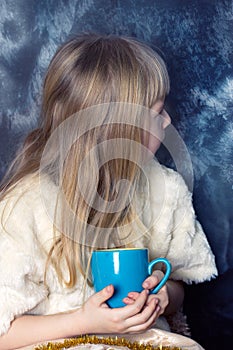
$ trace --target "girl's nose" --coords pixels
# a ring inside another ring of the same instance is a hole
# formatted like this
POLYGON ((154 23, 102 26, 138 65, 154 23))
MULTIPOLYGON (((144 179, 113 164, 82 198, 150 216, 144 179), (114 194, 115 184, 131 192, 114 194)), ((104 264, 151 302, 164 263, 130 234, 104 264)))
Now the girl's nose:
POLYGON ((162 115, 164 120, 163 121, 163 125, 162 123, 163 129, 167 129, 165 128, 168 127, 171 123, 171 119, 169 115, 165 109, 164 108, 161 114, 162 115))

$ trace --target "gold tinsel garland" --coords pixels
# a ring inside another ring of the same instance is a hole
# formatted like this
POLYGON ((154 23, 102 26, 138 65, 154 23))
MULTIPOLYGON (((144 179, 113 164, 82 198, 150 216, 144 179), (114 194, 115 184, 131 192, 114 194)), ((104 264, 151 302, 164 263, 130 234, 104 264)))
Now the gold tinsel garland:
POLYGON ((62 342, 48 342, 47 344, 36 346, 33 350, 59 350, 72 348, 72 347, 85 344, 101 344, 111 346, 117 346, 126 347, 131 350, 183 350, 179 347, 161 346, 154 346, 150 344, 141 344, 138 342, 131 342, 124 338, 112 337, 102 338, 95 336, 90 336, 86 335, 82 336, 76 338, 66 339, 62 342))

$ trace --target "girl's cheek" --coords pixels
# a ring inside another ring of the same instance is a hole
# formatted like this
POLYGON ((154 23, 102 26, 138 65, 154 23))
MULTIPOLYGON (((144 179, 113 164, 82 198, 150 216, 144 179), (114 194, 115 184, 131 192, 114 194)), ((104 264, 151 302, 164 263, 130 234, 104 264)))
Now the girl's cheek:
POLYGON ((155 154, 159 148, 161 144, 161 141, 157 138, 155 136, 151 135, 149 138, 149 140, 148 149, 149 149, 151 153, 155 154))

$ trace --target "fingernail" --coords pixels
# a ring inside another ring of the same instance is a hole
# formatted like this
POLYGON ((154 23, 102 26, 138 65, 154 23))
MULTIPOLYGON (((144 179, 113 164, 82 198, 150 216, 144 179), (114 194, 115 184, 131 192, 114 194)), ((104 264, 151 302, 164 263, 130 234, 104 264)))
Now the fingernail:
POLYGON ((157 306, 155 311, 158 312, 160 311, 160 306, 159 305, 157 306))
POLYGON ((143 285, 144 288, 149 288, 149 283, 148 282, 144 282, 143 285))
POLYGON ((108 285, 106 288, 106 290, 109 294, 111 291, 111 287, 112 289, 111 285, 108 285))

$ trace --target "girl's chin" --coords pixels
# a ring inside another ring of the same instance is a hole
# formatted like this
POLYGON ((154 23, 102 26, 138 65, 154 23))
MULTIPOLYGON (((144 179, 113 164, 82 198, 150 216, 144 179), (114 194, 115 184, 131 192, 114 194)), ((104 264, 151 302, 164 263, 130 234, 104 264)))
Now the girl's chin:
POLYGON ((152 154, 154 156, 160 147, 161 143, 159 140, 156 140, 156 141, 149 143, 148 148, 148 154, 152 154))
POLYGON ((143 160, 142 161, 145 166, 148 162, 149 163, 154 157, 156 152, 157 151, 153 152, 152 151, 148 149, 144 154, 143 156, 143 160))

